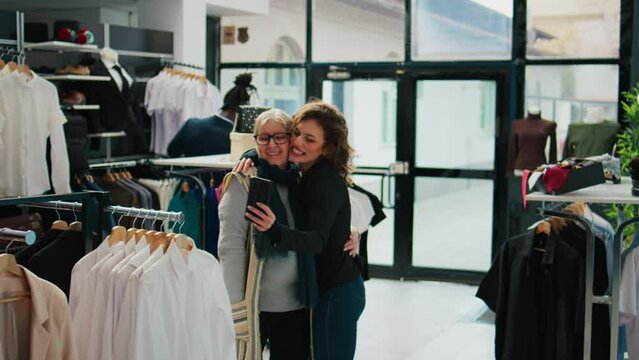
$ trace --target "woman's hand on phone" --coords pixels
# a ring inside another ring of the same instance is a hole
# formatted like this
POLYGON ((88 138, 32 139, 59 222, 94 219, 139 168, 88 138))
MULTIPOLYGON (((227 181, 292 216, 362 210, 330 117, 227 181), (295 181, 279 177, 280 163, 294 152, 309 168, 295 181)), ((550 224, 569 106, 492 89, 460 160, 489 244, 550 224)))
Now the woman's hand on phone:
POLYGON ((247 209, 250 210, 245 213, 246 218, 247 218, 254 223, 256 229, 261 232, 267 231, 268 229, 272 227, 275 222, 276 218, 274 214, 271 210, 266 204, 260 202, 256 202, 256 207, 248 205, 247 209))
POLYGON ((239 172, 245 175, 247 175, 253 167, 253 163, 251 159, 247 158, 243 158, 236 162, 232 170, 234 172, 239 172))

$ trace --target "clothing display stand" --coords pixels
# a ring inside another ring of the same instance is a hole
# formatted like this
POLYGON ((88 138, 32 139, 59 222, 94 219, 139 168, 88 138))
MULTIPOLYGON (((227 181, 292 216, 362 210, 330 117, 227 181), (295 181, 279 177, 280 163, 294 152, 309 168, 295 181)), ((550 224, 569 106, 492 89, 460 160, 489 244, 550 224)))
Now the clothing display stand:
MULTIPOLYGON (((88 191, 83 192, 57 195, 48 195, 25 197, 16 197, 0 199, 0 206, 22 206, 35 207, 45 207, 41 204, 52 202, 53 204, 65 201, 77 201, 75 211, 82 209, 80 216, 80 220, 83 224, 82 228, 83 236, 85 243, 85 252, 87 253, 93 250, 99 244, 105 226, 104 219, 101 215, 109 196, 109 192, 88 191)), ((49 208, 55 209, 55 206, 49 208)))
MULTIPOLYGON (((639 217, 634 217, 620 224, 615 233, 613 248, 612 285, 603 296, 594 296, 593 291, 594 265, 594 238, 592 227, 583 217, 572 214, 544 209, 544 203, 539 211, 541 215, 556 216, 575 220, 582 224, 587 233, 586 273, 585 296, 584 339, 584 360, 590 360, 591 356, 590 352, 592 321, 592 304, 608 304, 611 308, 610 355, 610 359, 617 359, 619 322, 619 304, 621 265, 621 250, 623 231, 626 227, 633 223, 639 222, 639 217)), ((534 192, 526 195, 526 201, 549 202, 564 202, 568 203, 577 202, 608 204, 628 204, 639 205, 639 197, 631 196, 631 179, 623 177, 620 184, 601 184, 560 195, 553 195, 534 192)))
POLYGON ((220 154, 218 155, 211 155, 192 157, 169 158, 153 159, 148 160, 149 163, 158 166, 168 166, 170 170, 167 172, 167 176, 181 178, 195 182, 202 192, 201 207, 200 213, 201 221, 200 230, 202 242, 202 247, 206 248, 207 218, 207 208, 206 199, 207 187, 197 175, 199 173, 208 173, 214 171, 226 171, 232 169, 234 163, 230 159, 230 154, 220 154), (175 170, 176 166, 178 168, 198 168, 190 170, 175 170))

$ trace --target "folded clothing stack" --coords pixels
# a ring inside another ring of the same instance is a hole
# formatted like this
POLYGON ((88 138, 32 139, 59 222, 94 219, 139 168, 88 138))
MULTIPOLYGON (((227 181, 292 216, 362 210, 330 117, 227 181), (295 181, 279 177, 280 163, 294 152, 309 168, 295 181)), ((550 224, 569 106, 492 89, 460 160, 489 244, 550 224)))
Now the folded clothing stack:
POLYGON ((632 187, 631 191, 633 196, 639 196, 639 157, 632 159, 630 163, 630 173, 632 181, 632 187))

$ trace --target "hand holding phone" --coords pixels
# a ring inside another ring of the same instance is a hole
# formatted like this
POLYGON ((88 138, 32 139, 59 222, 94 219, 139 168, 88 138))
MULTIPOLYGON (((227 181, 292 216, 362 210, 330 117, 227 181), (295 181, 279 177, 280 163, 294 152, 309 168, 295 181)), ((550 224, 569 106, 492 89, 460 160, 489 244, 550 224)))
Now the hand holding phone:
POLYGON ((250 180, 249 187, 246 212, 254 213, 248 209, 248 206, 256 207, 257 201, 268 205, 273 189, 273 183, 269 180, 264 178, 256 177, 252 177, 250 180))

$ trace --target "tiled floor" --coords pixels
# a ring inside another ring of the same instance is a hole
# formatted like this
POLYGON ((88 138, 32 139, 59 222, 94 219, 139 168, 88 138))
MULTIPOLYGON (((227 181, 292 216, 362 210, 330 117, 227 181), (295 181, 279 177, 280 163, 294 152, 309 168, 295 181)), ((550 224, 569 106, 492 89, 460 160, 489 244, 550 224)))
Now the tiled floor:
POLYGON ((398 281, 374 279, 366 282, 367 305, 359 324, 358 343, 356 359, 415 360, 435 359, 440 360, 459 360, 464 359, 483 360, 494 359, 493 342, 494 336, 493 315, 480 300, 474 297, 477 287, 464 285, 434 282, 398 281))
MULTIPOLYGON (((474 297, 477 287, 450 283, 403 281, 373 279, 366 282, 367 304, 359 323, 357 351, 355 359, 362 360, 493 360, 494 315, 481 301, 474 297)), ((264 359, 269 360, 266 353, 264 359)))

